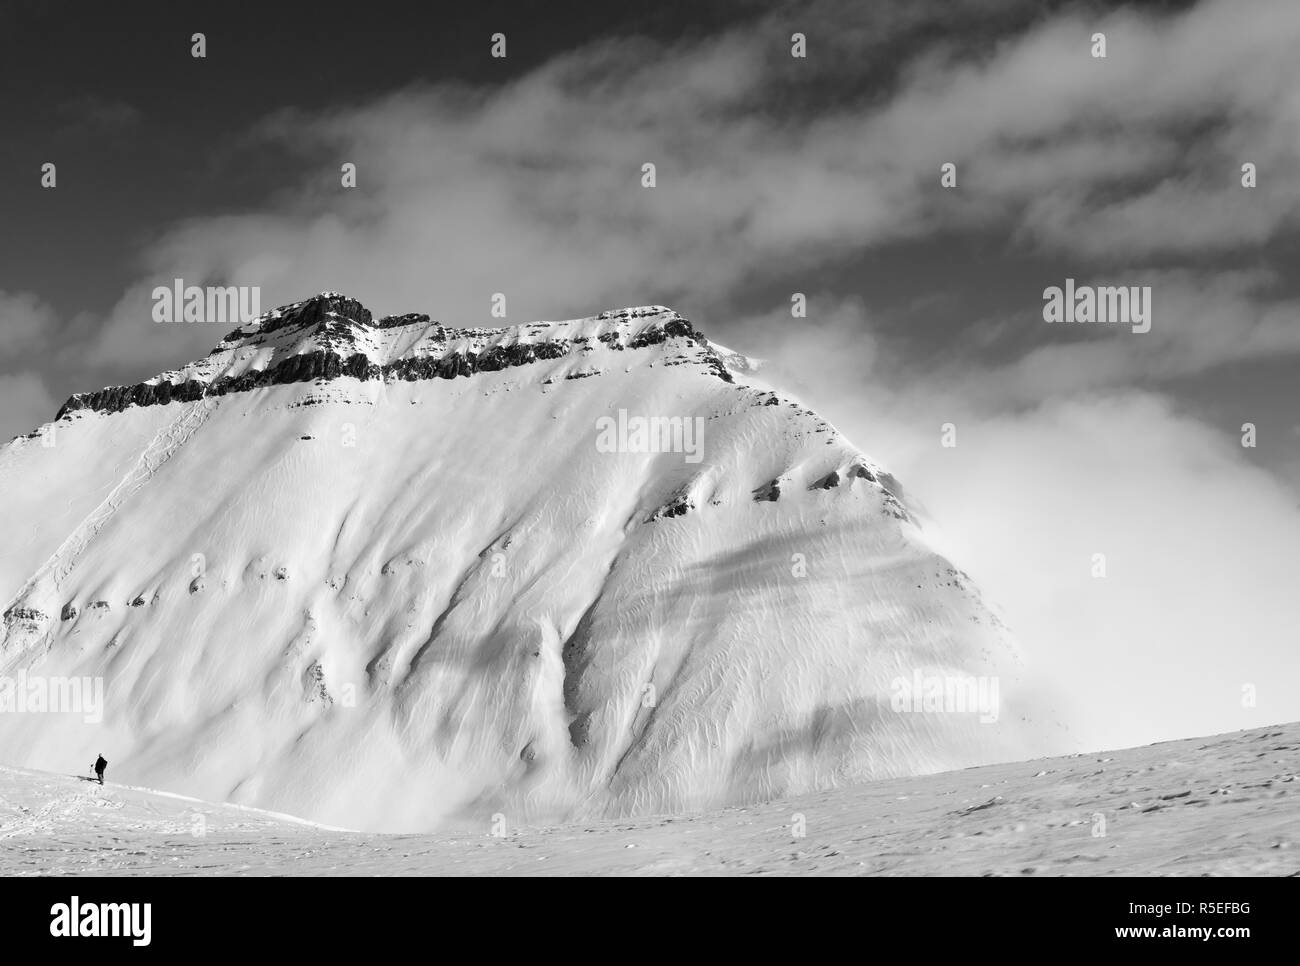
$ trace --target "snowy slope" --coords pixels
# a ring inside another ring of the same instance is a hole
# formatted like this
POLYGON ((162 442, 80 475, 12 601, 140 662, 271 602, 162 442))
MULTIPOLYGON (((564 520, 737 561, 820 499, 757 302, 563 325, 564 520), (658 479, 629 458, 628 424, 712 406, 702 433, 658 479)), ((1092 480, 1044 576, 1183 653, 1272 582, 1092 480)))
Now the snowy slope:
POLYGON ((342 875, 1031 875, 1255 875, 1300 875, 1300 838, 1294 816, 1300 785, 1300 724, 1290 724, 1109 752, 1012 763, 862 784, 747 806, 681 816, 589 821, 552 827, 483 821, 422 835, 358 834, 308 825, 256 810, 184 799, 152 790, 0 766, 0 875, 342 875))
POLYGON ((107 688, 104 722, 92 725, 76 714, 0 713, 0 762, 79 770, 102 750, 120 779, 356 828, 424 829, 456 816, 501 813, 516 821, 674 811, 773 797, 855 780, 929 772, 1045 751, 1040 735, 1015 710, 1016 649, 964 575, 932 552, 887 475, 820 418, 768 386, 670 310, 648 306, 572 321, 460 330, 415 315, 376 320, 357 302, 331 293, 276 311, 230 334, 207 358, 139 385, 73 397, 51 429, 0 448, 0 599, 7 603, 0 638, 0 674, 102 676, 107 688), (917 674, 997 678, 1001 712, 992 724, 971 713, 909 713, 890 708, 890 682, 917 674), (599 419, 700 418, 698 453, 605 451, 599 419))

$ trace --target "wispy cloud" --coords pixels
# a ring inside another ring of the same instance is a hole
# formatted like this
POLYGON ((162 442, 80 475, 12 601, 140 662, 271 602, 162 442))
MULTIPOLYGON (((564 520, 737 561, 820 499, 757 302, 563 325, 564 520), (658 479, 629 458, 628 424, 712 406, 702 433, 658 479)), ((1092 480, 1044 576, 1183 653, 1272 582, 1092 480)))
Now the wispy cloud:
POLYGON ((803 322, 778 311, 752 320, 753 350, 768 356, 770 376, 779 385, 796 384, 805 399, 898 476, 923 513, 929 538, 975 577, 1021 640, 1038 683, 1055 693, 1076 737, 1085 747, 1110 747, 1290 720, 1300 714, 1300 698, 1272 682, 1292 680, 1300 671, 1300 657, 1286 642, 1300 615, 1300 603, 1288 589, 1289 559, 1300 533, 1298 492, 1248 460, 1236 427, 1211 426, 1185 412, 1168 396, 1112 385, 1059 390, 1050 381, 1068 379, 1066 356, 1050 373, 920 367, 907 363, 890 340, 857 337, 873 320, 863 303, 822 294, 816 322, 803 322), (1016 378, 1043 380, 1036 404, 1016 378), (1244 686, 1255 686, 1256 705, 1242 704, 1244 686), (1095 554, 1104 555, 1105 577, 1094 576, 1095 554), (943 446, 942 435, 951 425, 956 446, 943 446))
MULTIPOLYGON (((1237 3, 1215 0, 1174 16, 1060 14, 998 44, 974 50, 941 33, 898 66, 891 96, 874 101, 826 94, 850 90, 859 67, 844 59, 836 25, 859 23, 847 5, 819 4, 805 18, 812 45, 808 70, 789 55, 788 12, 703 41, 664 46, 645 41, 603 42, 555 59, 504 88, 415 88, 338 112, 280 114, 259 126, 262 136, 292 146, 309 170, 299 185, 266 211, 190 221, 163 236, 144 256, 146 272, 111 314, 99 348, 110 357, 175 361, 211 342, 209 332, 151 332, 146 301, 153 284, 177 275, 262 285, 268 305, 324 288, 346 288, 386 312, 428 307, 458 322, 483 318, 492 293, 505 292, 514 319, 584 313, 608 305, 655 301, 725 312, 756 283, 787 279, 796 289, 807 271, 850 266, 865 252, 899 241, 970 231, 1008 233, 1026 247, 1077 257, 1081 268, 1165 256, 1197 256, 1263 243, 1294 226, 1300 188, 1281 174, 1300 163, 1300 68, 1290 52, 1300 40, 1300 7, 1265 0, 1245 19, 1237 3), (959 188, 939 188, 939 165, 957 163, 959 188), (1241 187, 1240 164, 1258 165, 1259 188, 1241 187), (340 187, 341 163, 358 165, 358 188, 340 187), (1090 35, 1107 33, 1108 58, 1090 57, 1090 35), (656 164, 658 187, 641 188, 641 165, 656 164)), ((878 24, 885 38, 916 26, 897 18, 878 24)))

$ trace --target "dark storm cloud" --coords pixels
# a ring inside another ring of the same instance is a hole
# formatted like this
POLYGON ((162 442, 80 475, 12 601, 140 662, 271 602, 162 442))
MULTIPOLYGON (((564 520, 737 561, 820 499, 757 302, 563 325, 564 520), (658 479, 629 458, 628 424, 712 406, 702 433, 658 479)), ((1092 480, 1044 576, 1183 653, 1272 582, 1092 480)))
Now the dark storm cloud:
MULTIPOLYGON (((1236 4, 1218 2, 1160 21, 1121 11, 1093 18, 1066 11, 974 56, 949 37, 918 51, 889 97, 871 105, 827 98, 818 110, 780 109, 782 89, 798 88, 800 63, 789 56, 788 15, 761 19, 697 42, 603 41, 554 59, 514 82, 487 88, 420 86, 341 111, 281 112, 260 129, 312 162, 295 191, 255 213, 189 221, 146 249, 147 272, 113 312, 98 349, 110 359, 179 360, 205 347, 209 333, 159 333, 145 324, 148 291, 176 275, 262 285, 269 305, 327 287, 351 290, 383 312, 431 306, 448 320, 481 319, 493 292, 507 293, 513 319, 578 314, 625 302, 663 301, 726 319, 756 280, 786 279, 796 289, 810 268, 849 267, 868 250, 957 231, 999 231, 1020 237, 1024 247, 1073 258, 1081 274, 1093 264, 1207 253, 1264 242, 1292 228, 1300 198, 1293 181, 1275 175, 1300 161, 1285 96, 1300 89, 1290 48, 1300 40, 1300 17, 1289 3, 1268 4, 1275 16, 1242 23, 1236 4), (357 191, 340 190, 337 166, 347 160, 360 166, 357 191), (960 188, 951 194, 938 189, 939 165, 957 163, 960 188), (1097 29, 1111 37, 1107 61, 1089 57, 1089 37, 1097 29), (1265 171, 1258 190, 1239 186, 1243 158, 1265 171), (1208 123, 1214 135, 1189 145, 1180 133, 1208 123), (640 167, 657 165, 658 188, 640 188, 640 167)), ((817 42, 834 34, 836 5, 824 4, 804 16, 817 65, 817 42)), ((1226 340, 1222 352, 1189 354, 1206 367, 1238 354, 1226 340)), ((1280 336, 1258 341, 1273 351, 1295 347, 1280 336)))

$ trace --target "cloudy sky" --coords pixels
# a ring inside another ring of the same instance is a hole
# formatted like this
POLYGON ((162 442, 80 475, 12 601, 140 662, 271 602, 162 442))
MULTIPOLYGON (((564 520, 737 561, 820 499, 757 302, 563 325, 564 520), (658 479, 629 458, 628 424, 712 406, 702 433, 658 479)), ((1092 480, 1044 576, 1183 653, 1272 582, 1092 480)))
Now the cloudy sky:
POLYGON ((997 0, 742 2, 577 3, 440 5, 284 3, 231 12, 228 4, 16 2, 0 5, 0 120, 0 437, 35 429, 71 392, 136 381, 206 353, 225 330, 151 322, 151 289, 170 283, 259 285, 264 309, 326 289, 350 293, 378 314, 421 311, 454 325, 488 324, 492 293, 507 294, 510 321, 581 316, 624 305, 667 304, 693 319, 713 340, 758 358, 899 477, 934 522, 933 536, 997 601, 1082 744, 1101 746, 1300 719, 1300 389, 1300 279, 1293 270, 1300 244, 1300 6, 1290 0, 1112 4, 997 0), (1152 287, 1152 329, 1044 323, 1043 289, 1065 282, 1152 287), (807 318, 791 317, 791 294, 807 295, 807 318), (357 188, 341 187, 343 163, 357 165, 357 188), (506 58, 490 57, 493 33, 506 35, 506 58), (44 163, 56 164, 57 187, 41 187, 44 163), (206 58, 191 56, 193 33, 205 33, 206 58), (657 186, 641 187, 644 163, 656 164, 657 186), (806 57, 791 56, 793 33, 806 35, 806 57), (1242 424, 1254 424, 1257 446, 1242 446, 1242 424), (957 446, 941 446, 942 425, 955 426, 957 446), (956 187, 940 184, 945 163, 956 165, 956 187), (1105 554, 1106 577, 1093 577, 1094 554, 1105 554), (1256 186, 1243 186, 1243 164, 1255 165, 1256 186), (1094 57, 1094 34, 1105 34, 1106 57, 1094 57))

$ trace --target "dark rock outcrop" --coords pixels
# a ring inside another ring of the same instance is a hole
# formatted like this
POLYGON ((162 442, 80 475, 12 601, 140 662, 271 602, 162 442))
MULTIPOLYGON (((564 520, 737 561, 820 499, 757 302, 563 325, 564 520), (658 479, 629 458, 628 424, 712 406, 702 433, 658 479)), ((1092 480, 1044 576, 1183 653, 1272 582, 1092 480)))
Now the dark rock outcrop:
POLYGON ((45 623, 49 616, 39 609, 16 605, 4 612, 3 618, 6 623, 27 622, 35 624, 45 623))
MULTIPOLYGON (((342 354, 335 349, 351 349, 355 344, 355 327, 387 328, 429 322, 428 315, 389 316, 375 323, 369 311, 357 301, 343 296, 323 295, 289 307, 263 321, 255 333, 245 334, 242 328, 228 335, 225 342, 246 341, 293 326, 314 329, 324 347, 293 355, 265 369, 205 382, 193 380, 175 384, 164 380, 109 388, 71 396, 59 410, 55 420, 81 410, 115 413, 132 406, 165 405, 172 402, 190 403, 205 397, 218 397, 270 386, 349 377, 364 381, 391 378, 403 380, 451 379, 527 365, 539 360, 563 358, 585 339, 557 339, 534 343, 520 342, 434 356, 405 357, 383 366, 372 362, 360 351, 342 354)), ((642 331, 627 346, 632 349, 643 348, 684 337, 704 347, 708 369, 726 382, 734 381, 720 358, 687 319, 672 318, 663 325, 642 331)), ((449 329, 436 334, 443 338, 449 329)))
POLYGON ((683 516, 695 509, 695 505, 687 495, 683 494, 674 498, 658 509, 648 518, 647 523, 662 519, 683 516))

